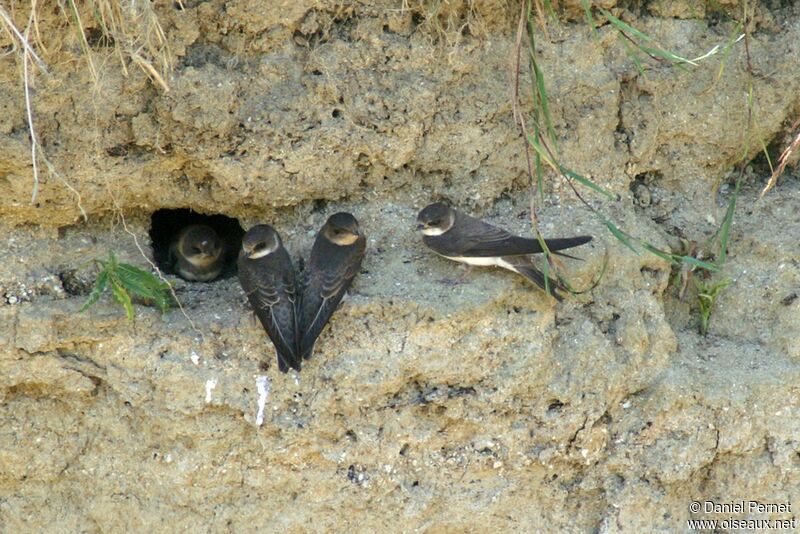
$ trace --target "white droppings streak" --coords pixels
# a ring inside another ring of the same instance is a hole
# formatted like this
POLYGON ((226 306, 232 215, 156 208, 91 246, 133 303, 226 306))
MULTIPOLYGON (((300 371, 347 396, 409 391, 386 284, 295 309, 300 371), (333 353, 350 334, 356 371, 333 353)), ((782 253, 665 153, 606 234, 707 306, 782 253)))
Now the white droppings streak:
POLYGON ((210 403, 212 399, 212 391, 217 385, 217 379, 210 379, 206 381, 205 389, 206 389, 205 403, 210 403))
POLYGON ((192 351, 190 357, 191 361, 196 365, 198 365, 200 360, 200 357, 198 353, 193 350, 192 351))
POLYGON ((270 385, 268 377, 263 375, 256 378, 256 385, 258 393, 258 411, 256 417, 256 426, 262 426, 264 419, 264 410, 270 390, 270 385))

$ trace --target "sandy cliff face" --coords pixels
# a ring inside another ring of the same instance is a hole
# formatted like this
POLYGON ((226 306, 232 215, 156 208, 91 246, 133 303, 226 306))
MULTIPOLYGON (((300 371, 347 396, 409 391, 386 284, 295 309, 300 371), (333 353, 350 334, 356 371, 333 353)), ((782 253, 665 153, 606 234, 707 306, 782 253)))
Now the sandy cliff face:
MULTIPOLYGON (((518 233, 530 233, 529 190, 523 142, 513 121, 510 97, 517 7, 500 1, 446 5, 367 2, 352 6, 299 1, 280 6, 253 0, 211 1, 155 6, 166 45, 146 50, 168 50, 174 66, 163 89, 125 56, 126 76, 113 43, 90 38, 96 83, 63 12, 40 6, 38 49, 51 71, 32 78, 36 133, 58 177, 42 166, 38 198, 31 204, 32 172, 19 53, 0 56, 0 296, 0 526, 11 531, 308 530, 392 530, 441 532, 552 529, 618 531, 685 530, 687 517, 744 517, 689 512, 690 501, 800 503, 800 218, 800 187, 791 169, 775 191, 756 201, 768 174, 751 139, 749 177, 736 209, 726 276, 734 282, 721 293, 708 336, 699 337, 692 296, 680 302, 666 261, 627 249, 553 176, 538 215, 546 236, 596 235, 567 268, 575 286, 588 287, 609 253, 608 272, 596 289, 558 304, 511 274, 478 268, 456 288, 440 283, 458 268, 426 250, 414 230, 415 212, 432 199, 445 199, 518 233), (131 233, 149 254, 150 215, 159 208, 186 208, 238 218, 244 227, 267 221, 279 229, 294 257, 308 254, 315 233, 328 215, 343 208, 356 214, 370 239, 363 269, 302 374, 282 375, 234 277, 201 285, 175 280, 186 313, 139 307, 135 326, 107 299, 83 314, 80 281, 64 273, 113 249, 125 261, 146 267, 131 233), (263 424, 256 425, 261 397, 263 424)), ((537 39, 562 161, 621 197, 617 202, 586 196, 627 230, 665 249, 709 238, 721 222, 733 187, 722 186, 744 151, 748 84, 743 43, 735 45, 721 70, 721 53, 688 72, 660 65, 639 74, 614 29, 604 25, 593 39, 577 3, 537 39)), ((800 12, 763 3, 750 42, 757 136, 779 153, 798 111, 800 12)), ((727 41, 734 26, 689 3, 657 2, 627 19, 671 50, 694 58, 727 41)), ((24 28, 28 6, 15 5, 14 20, 24 28)), ((89 36, 101 34, 88 12, 83 21, 89 36)))

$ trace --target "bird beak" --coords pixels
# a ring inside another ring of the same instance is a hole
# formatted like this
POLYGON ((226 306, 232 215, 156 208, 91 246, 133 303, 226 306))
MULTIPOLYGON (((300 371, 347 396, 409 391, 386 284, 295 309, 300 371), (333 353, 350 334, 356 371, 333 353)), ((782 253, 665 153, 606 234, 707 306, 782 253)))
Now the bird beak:
POLYGON ((422 223, 418 223, 416 228, 418 232, 419 231, 423 230, 425 227, 426 226, 422 223))

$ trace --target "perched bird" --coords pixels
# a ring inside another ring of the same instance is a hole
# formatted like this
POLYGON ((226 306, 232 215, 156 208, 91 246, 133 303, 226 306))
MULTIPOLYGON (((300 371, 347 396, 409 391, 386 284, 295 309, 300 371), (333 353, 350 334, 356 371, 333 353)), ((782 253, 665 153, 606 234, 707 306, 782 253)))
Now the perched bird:
POLYGON ((311 253, 307 268, 307 275, 301 301, 300 326, 300 353, 305 360, 311 357, 315 342, 337 307, 360 267, 366 249, 366 239, 360 229, 357 221, 352 214, 341 212, 331 216, 317 234, 311 253))
MULTIPOLYGON (((473 266, 498 266, 520 274, 545 290, 545 278, 542 272, 536 269, 529 255, 543 252, 538 239, 516 236, 500 228, 491 225, 481 220, 459 212, 443 203, 433 203, 421 210, 417 216, 418 228, 424 236, 422 241, 436 253, 449 259, 467 264, 469 269, 473 266)), ((564 256, 571 257, 558 251, 582 245, 592 240, 592 236, 577 236, 572 238, 546 239, 545 243, 551 252, 564 256)), ((558 300, 562 299, 555 289, 564 289, 563 285, 553 279, 547 278, 553 296, 558 300)))
POLYGON ((297 348, 298 334, 296 308, 296 296, 295 273, 289 254, 283 246, 280 236, 271 226, 263 224, 249 229, 242 239, 242 246, 238 258, 238 275, 240 283, 262 325, 275 346, 279 370, 286 373, 290 367, 300 372, 301 364, 297 348))
POLYGON ((175 273, 187 280, 208 282, 214 280, 221 272, 225 264, 225 247, 223 241, 214 229, 206 225, 196 224, 184 227, 177 235, 170 246, 170 263, 175 273))

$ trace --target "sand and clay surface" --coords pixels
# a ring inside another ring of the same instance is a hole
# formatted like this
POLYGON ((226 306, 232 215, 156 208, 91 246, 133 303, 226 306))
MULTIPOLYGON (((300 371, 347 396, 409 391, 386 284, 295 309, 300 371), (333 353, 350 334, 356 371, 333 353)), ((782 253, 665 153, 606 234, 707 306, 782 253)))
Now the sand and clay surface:
MULTIPOLYGON (((530 179, 510 100, 519 4, 512 2, 270 2, 254 0, 159 2, 144 7, 137 1, 115 4, 127 24, 109 40, 87 6, 78 5, 92 68, 71 17, 55 4, 39 3, 30 38, 49 74, 27 64, 37 139, 53 171, 40 159, 38 195, 31 204, 33 177, 20 48, 8 33, 0 33, 0 377, 0 529, 4 532, 328 531, 423 532, 573 531, 610 532, 686 531, 689 518, 792 518, 800 507, 800 186, 793 162, 772 192, 757 199, 771 171, 759 152, 762 140, 774 160, 790 141, 800 105, 800 10, 785 2, 753 1, 748 43, 753 76, 747 74, 744 40, 683 70, 644 58, 640 73, 619 34, 607 23, 593 37, 578 1, 565 2, 536 40, 562 162, 618 196, 616 202, 581 188, 589 203, 631 233, 667 251, 706 241, 721 226, 743 155, 748 164, 733 220, 727 263, 715 279, 732 281, 718 296, 706 337, 699 334, 695 286, 680 300, 673 267, 657 256, 627 249, 554 173, 548 173, 537 216, 545 236, 593 235, 596 239, 563 264, 574 286, 588 288, 608 257, 607 272, 596 288, 558 303, 511 273, 479 268, 455 288, 440 281, 459 275, 458 266, 429 253, 415 232, 415 213, 431 200, 445 200, 517 233, 531 234, 530 179), (307 255, 318 227, 336 210, 353 211, 369 238, 362 271, 301 374, 279 374, 271 346, 253 317, 235 277, 196 285, 171 277, 186 314, 138 306, 134 326, 110 297, 79 314, 94 273, 85 262, 114 250, 123 261, 147 268, 151 249, 151 216, 156 210, 180 208, 237 218, 243 227, 267 221, 280 231, 294 258, 307 255), (691 501, 742 502, 791 505, 791 513, 691 513, 691 501)), ((693 59, 729 41, 736 23, 699 2, 645 2, 632 10, 597 1, 674 52, 693 59)), ((21 31, 27 26, 30 5, 12 2, 7 11, 21 31)), ((523 111, 530 114, 530 68, 523 60, 523 111)), ((719 10, 741 13, 735 2, 722 1, 719 10)))

